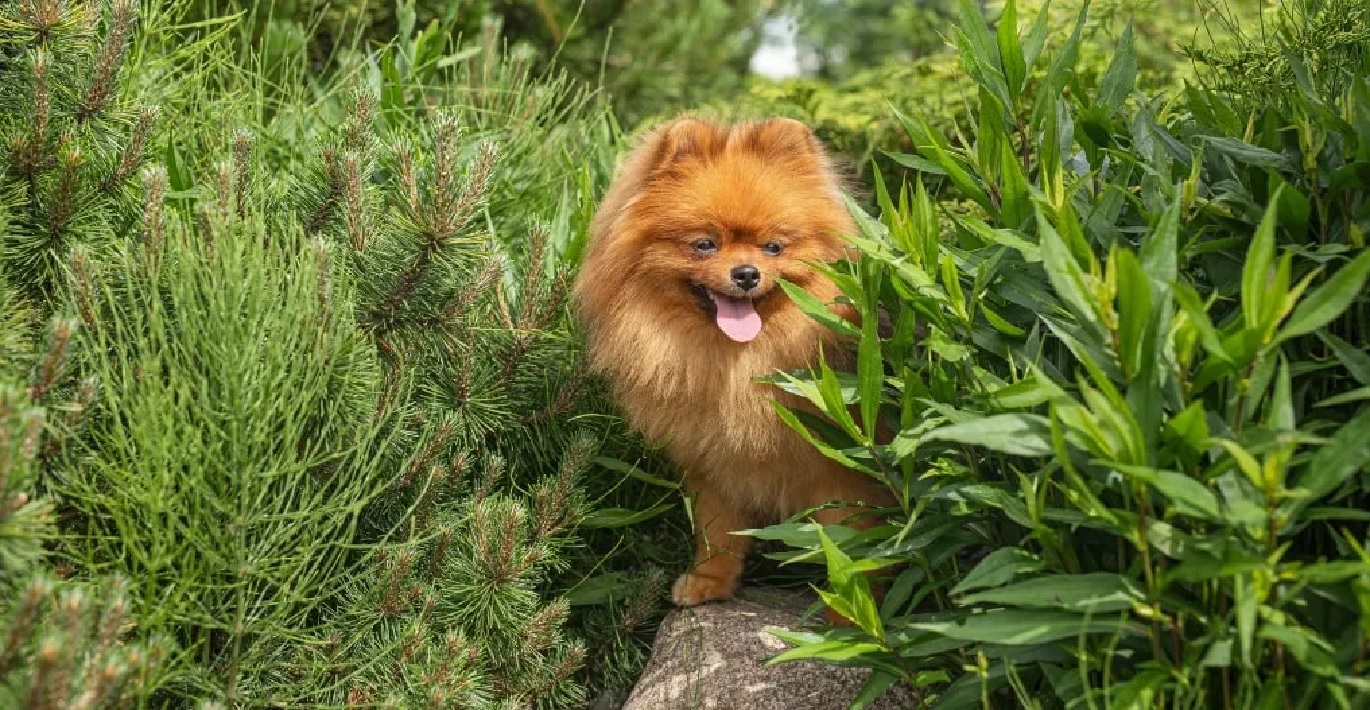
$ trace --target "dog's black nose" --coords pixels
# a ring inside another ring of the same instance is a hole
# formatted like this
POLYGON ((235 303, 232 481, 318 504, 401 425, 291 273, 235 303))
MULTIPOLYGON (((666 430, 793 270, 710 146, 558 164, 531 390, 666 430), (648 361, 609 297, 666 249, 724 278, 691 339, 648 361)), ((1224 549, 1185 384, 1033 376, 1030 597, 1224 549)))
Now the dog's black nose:
POLYGON ((761 273, 755 266, 749 265, 735 267, 730 271, 730 276, 733 283, 744 291, 749 291, 753 289, 760 283, 761 277, 761 273))

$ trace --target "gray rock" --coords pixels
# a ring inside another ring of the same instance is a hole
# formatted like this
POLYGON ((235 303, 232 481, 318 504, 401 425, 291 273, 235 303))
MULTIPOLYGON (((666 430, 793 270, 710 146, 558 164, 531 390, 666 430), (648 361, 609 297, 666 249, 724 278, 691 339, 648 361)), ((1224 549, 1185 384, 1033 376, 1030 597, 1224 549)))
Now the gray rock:
MULTIPOLYGON (((766 630, 771 628, 802 629, 801 615, 814 599, 811 594, 779 589, 744 588, 733 601, 672 610, 658 632, 648 665, 621 710, 845 710, 861 688, 869 671, 809 662, 786 663, 768 667, 764 663, 786 648, 785 644, 766 630)), ((872 710, 890 710, 919 707, 917 696, 905 686, 896 685, 866 707, 872 710)))

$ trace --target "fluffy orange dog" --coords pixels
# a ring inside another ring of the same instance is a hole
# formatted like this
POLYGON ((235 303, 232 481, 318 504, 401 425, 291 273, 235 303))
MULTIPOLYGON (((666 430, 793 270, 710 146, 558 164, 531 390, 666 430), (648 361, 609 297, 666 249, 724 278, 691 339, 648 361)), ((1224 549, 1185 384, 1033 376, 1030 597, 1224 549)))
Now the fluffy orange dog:
POLYGON ((801 312, 777 285, 776 278, 787 279, 832 304, 839 290, 805 262, 832 262, 845 255, 845 235, 854 229, 831 163, 815 136, 801 123, 786 118, 728 126, 682 117, 656 128, 626 160, 593 220, 590 243, 574 293, 588 331, 592 368, 607 375, 630 423, 663 447, 684 472, 686 493, 695 499, 696 556, 692 569, 676 581, 672 600, 686 606, 730 597, 735 590, 751 538, 728 533, 771 522, 834 500, 857 505, 816 511, 813 518, 824 525, 839 522, 866 505, 889 505, 893 499, 886 487, 821 455, 776 417, 769 400, 776 398, 792 408, 807 408, 806 402, 752 378, 813 364, 821 343, 835 344, 834 334, 801 312))

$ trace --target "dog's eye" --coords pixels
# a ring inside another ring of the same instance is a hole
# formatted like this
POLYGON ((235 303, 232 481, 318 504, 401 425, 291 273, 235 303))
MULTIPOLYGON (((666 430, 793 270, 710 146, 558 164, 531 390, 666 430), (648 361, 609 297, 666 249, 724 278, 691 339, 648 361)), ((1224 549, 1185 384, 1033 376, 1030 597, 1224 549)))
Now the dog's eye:
POLYGON ((765 253, 772 256, 779 255, 783 250, 783 245, 777 242, 772 241, 765 244, 762 248, 765 253))
POLYGON ((693 247, 696 252, 702 254, 711 254, 717 251, 718 249, 717 243, 711 238, 702 238, 693 243, 693 247))

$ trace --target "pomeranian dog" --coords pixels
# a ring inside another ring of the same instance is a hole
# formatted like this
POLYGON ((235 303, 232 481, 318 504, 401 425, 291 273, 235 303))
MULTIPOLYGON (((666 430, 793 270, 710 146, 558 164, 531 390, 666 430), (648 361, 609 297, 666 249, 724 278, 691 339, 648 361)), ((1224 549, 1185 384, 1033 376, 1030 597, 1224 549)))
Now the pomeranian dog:
MULTIPOLYGON (((774 398, 792 409, 815 410, 805 401, 754 378, 814 365, 821 346, 831 360, 842 356, 835 334, 803 313, 776 283, 781 278, 805 289, 850 319, 855 315, 834 302, 840 291, 810 264, 836 261, 848 254, 845 236, 855 230, 831 161, 815 135, 801 122, 782 118, 728 126, 686 116, 658 126, 627 156, 592 221, 589 246, 575 286, 575 299, 587 333, 591 368, 606 376, 630 424, 664 449, 683 472, 685 493, 692 498, 697 552, 691 569, 676 580, 672 593, 675 604, 689 606, 733 596, 751 539, 731 532, 772 523, 813 507, 838 501, 845 505, 818 509, 811 516, 819 524, 835 524, 863 510, 894 503, 888 486, 826 458, 780 420, 771 406, 774 398)), ((874 524, 868 517, 856 527, 874 524)))

